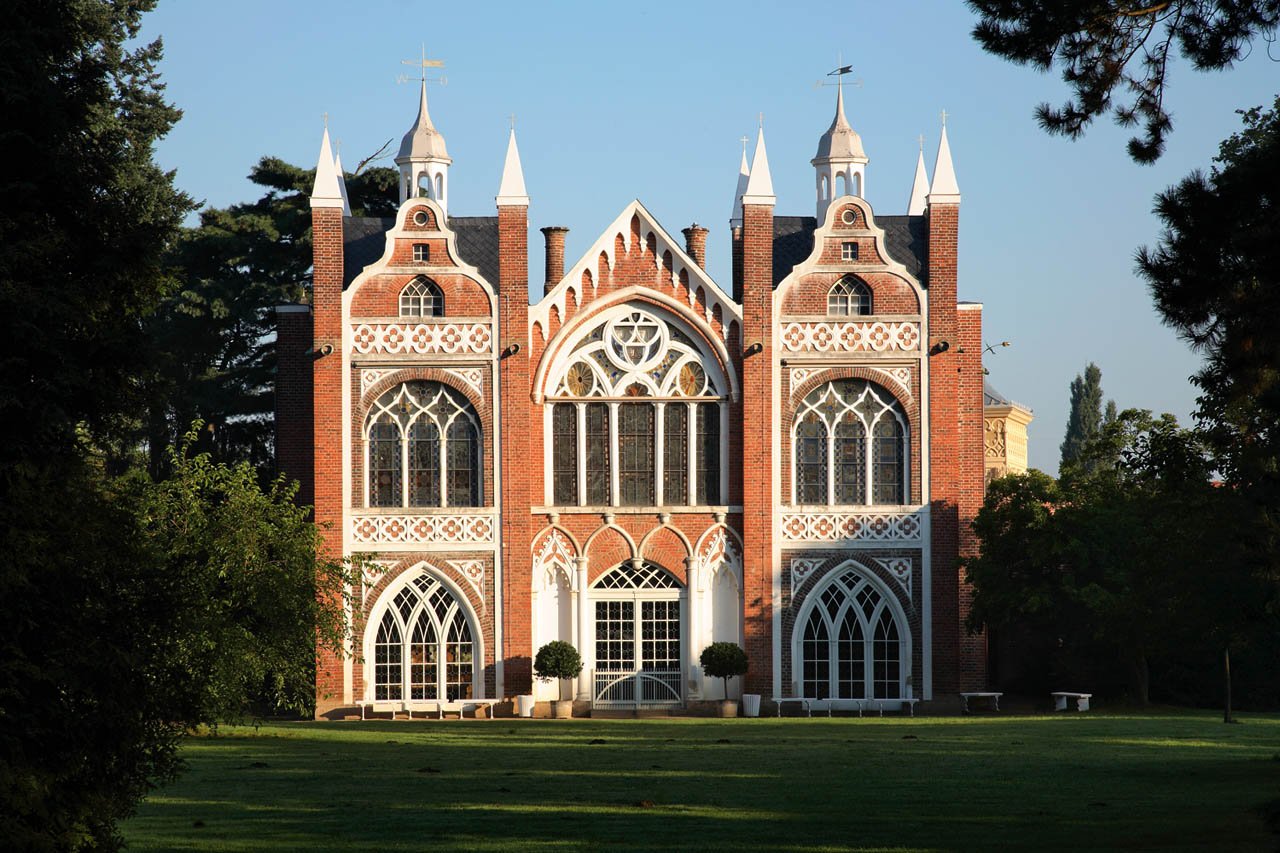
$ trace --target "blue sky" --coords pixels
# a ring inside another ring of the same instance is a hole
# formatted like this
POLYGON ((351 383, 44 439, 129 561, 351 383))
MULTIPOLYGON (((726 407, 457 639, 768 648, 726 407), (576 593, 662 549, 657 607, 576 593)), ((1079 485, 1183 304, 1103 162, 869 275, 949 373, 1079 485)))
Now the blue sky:
MULTIPOLYGON (((986 359, 992 381, 1004 394, 1034 409, 1030 451, 1033 466, 1056 472, 1071 380, 1091 360, 1102 367, 1104 391, 1121 406, 1172 412, 1185 421, 1194 405, 1195 390, 1187 381, 1199 361, 1158 319, 1133 267, 1134 251, 1159 237, 1152 196, 1196 168, 1207 169, 1220 141, 1240 126, 1235 109, 1270 103, 1280 85, 1280 65, 1267 58, 1264 42, 1235 70, 1207 75, 1175 62, 1166 99, 1176 122, 1166 155, 1153 167, 1136 166, 1123 150, 1129 134, 1104 121, 1076 143, 1042 133, 1031 116, 1035 104, 1067 97, 1061 80, 987 56, 969 37, 974 17, 961 3, 523 3, 445 4, 388 0, 353 3, 170 2, 145 18, 144 37, 163 36, 167 56, 160 67, 171 99, 186 115, 158 149, 158 159, 193 196, 217 207, 258 197, 246 176, 259 157, 270 154, 307 167, 316 162, 324 112, 348 169, 392 139, 392 152, 416 115, 417 86, 395 83, 425 41, 428 55, 446 60, 447 85, 430 87, 431 112, 452 156, 451 214, 492 215, 511 114, 515 114, 533 227, 568 225, 567 257, 570 264, 631 199, 638 197, 674 236, 694 221, 710 228, 708 271, 729 288, 728 221, 744 134, 753 137, 762 111, 779 214, 813 215, 813 152, 833 113, 834 90, 813 86, 842 57, 864 84, 846 91, 847 113, 870 158, 865 195, 879 214, 904 214, 921 133, 931 175, 943 108, 961 192, 960 296, 984 303, 986 340, 1013 342, 986 359)), ((531 232, 531 287, 541 292, 541 234, 531 232)))

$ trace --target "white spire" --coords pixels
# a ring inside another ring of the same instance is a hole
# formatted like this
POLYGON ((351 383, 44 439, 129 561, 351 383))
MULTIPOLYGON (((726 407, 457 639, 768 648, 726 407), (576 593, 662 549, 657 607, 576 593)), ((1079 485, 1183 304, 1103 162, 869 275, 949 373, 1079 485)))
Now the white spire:
POLYGON ((908 216, 917 216, 925 214, 926 200, 929 190, 929 186, 923 154, 923 142, 922 140, 907 211, 908 216))
POLYGON ((930 204, 939 203, 959 204, 961 199, 960 193, 953 165, 944 119, 932 183, 929 190, 928 200, 930 204))
POLYGON ((344 200, 326 126, 323 135, 310 202, 311 208, 344 208, 344 200))
POLYGON ((742 199, 749 181, 750 171, 746 156, 746 147, 747 137, 742 137, 743 147, 739 175, 738 175, 730 221, 731 226, 742 225, 742 199))
POLYGON ((334 167, 339 188, 343 204, 343 213, 346 217, 351 215, 351 211, 349 203, 349 198, 345 184, 345 177, 343 168, 340 157, 340 142, 334 158, 334 167))
POLYGON ((777 202, 773 190, 762 125, 761 124, 747 185, 744 190, 742 200, 744 204, 764 204, 772 206, 777 202))
POLYGON ((500 185, 495 203, 499 206, 511 205, 528 207, 530 201, 526 191, 514 127, 511 127, 509 139, 500 185))

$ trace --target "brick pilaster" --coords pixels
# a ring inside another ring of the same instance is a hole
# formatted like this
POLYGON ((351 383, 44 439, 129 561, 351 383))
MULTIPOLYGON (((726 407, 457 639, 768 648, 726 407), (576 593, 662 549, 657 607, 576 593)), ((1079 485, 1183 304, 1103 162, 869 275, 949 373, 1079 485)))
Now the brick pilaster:
POLYGON ((499 380, 501 415, 502 586, 503 620, 504 691, 508 695, 532 693, 531 628, 531 552, 533 528, 530 514, 536 495, 541 494, 541 418, 536 416, 531 401, 531 349, 528 332, 528 208, 522 205, 502 205, 498 207, 499 249, 499 380))
POLYGON ((772 276, 773 234, 773 205, 745 204, 741 240, 743 329, 741 351, 743 450, 740 458, 742 488, 744 561, 744 634, 750 665, 745 691, 767 695, 772 694, 772 605, 774 500, 772 484, 776 463, 772 441, 777 416, 773 398, 772 368, 773 288, 772 276))
MULTIPOLYGON (((326 413, 324 417, 312 418, 315 521, 320 526, 324 547, 331 557, 341 557, 343 552, 343 511, 342 502, 343 462, 342 435, 342 348, 343 226, 341 208, 316 206, 312 211, 313 248, 312 337, 312 378, 314 411, 326 413)), ((343 697, 343 664, 341 656, 322 651, 316 664, 317 716, 341 704, 343 697)))
MULTIPOLYGON (((958 312, 959 366, 957 394, 958 426, 957 442, 960 462, 957 487, 958 552, 961 557, 976 556, 978 544, 971 526, 983 502, 985 486, 984 480, 985 450, 983 417, 982 328, 982 309, 980 304, 961 305, 958 312)), ((980 690, 987 688, 987 634, 969 635, 964 625, 972 606, 972 589, 961 572, 957 580, 957 617, 959 624, 959 678, 961 690, 980 690)))
POLYGON ((936 695, 959 691, 959 659, 961 632, 959 621, 959 551, 960 451, 958 433, 958 402, 961 365, 957 312, 957 247, 959 206, 955 204, 931 204, 928 209, 928 285, 930 369, 930 484, 932 539, 932 612, 933 688, 936 695))

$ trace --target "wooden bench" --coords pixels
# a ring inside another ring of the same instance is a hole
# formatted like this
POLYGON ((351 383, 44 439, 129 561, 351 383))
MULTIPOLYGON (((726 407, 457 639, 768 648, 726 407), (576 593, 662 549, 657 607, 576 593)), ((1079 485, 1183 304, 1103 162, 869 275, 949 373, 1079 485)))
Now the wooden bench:
POLYGON ((1055 711, 1064 711, 1068 709, 1068 700, 1073 698, 1076 702, 1077 712, 1089 711, 1090 705, 1091 693, 1080 693, 1074 692, 1060 691, 1051 693, 1055 703, 1055 711))
POLYGON ((969 700, 976 699, 989 700, 995 711, 999 711, 999 700, 1003 693, 1001 692, 961 692, 964 713, 970 713, 969 700))
POLYGON ((366 720, 366 711, 376 713, 389 712, 394 720, 395 713, 404 711, 412 721, 414 711, 422 712, 435 711, 437 719, 443 719, 446 712, 459 714, 459 719, 464 717, 466 710, 471 710, 477 718, 479 709, 484 706, 488 720, 494 719, 493 708, 498 700, 476 699, 455 701, 433 700, 388 701, 362 701, 358 703, 361 713, 361 719, 366 720))

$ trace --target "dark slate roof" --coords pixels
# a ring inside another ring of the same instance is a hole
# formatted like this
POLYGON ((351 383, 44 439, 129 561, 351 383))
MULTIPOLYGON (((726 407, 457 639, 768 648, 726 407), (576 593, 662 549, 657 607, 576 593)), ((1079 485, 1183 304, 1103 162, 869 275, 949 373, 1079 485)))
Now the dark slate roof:
POLYGON ((984 379, 983 385, 984 399, 984 406, 1001 406, 1012 405, 1011 401, 999 392, 988 380, 984 379))
POLYGON ((813 249, 814 241, 813 234, 816 227, 815 217, 797 216, 774 216, 773 258, 773 281, 774 287, 791 272, 793 268, 808 258, 813 249))
MULTIPOLYGON (((885 230, 885 249, 891 259, 904 265, 909 273, 926 286, 922 274, 927 256, 927 222, 924 216, 877 216, 874 223, 885 230)), ((816 218, 803 216, 774 216, 773 279, 775 286, 799 264, 808 258, 813 249, 816 218)))
POLYGON ((393 227, 395 220, 369 217, 344 217, 343 225, 344 247, 344 289, 368 265, 380 259, 385 249, 385 233, 393 227))
POLYGON ((885 230, 885 247, 891 259, 903 264, 909 273, 924 285, 928 286, 921 274, 926 265, 928 236, 927 221, 924 216, 895 215, 897 216, 876 216, 875 223, 885 230))
MULTIPOLYGON (((476 267, 484 278, 496 289, 498 281, 498 237, 497 216, 484 217, 451 217, 447 223, 457 236, 457 249, 463 261, 476 267)), ((344 217, 344 286, 352 281, 365 267, 381 258, 385 248, 385 234, 394 226, 395 220, 365 217, 344 217)))
POLYGON ((499 261, 498 218, 494 216, 476 217, 449 217, 448 226, 457 234, 457 249, 463 261, 476 267, 480 273, 494 289, 498 289, 499 261))

